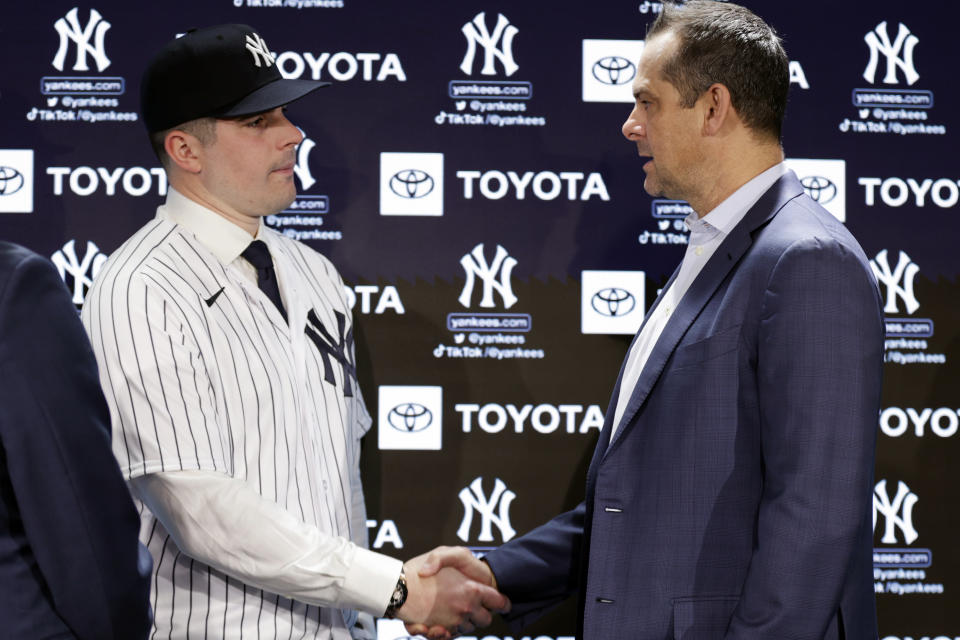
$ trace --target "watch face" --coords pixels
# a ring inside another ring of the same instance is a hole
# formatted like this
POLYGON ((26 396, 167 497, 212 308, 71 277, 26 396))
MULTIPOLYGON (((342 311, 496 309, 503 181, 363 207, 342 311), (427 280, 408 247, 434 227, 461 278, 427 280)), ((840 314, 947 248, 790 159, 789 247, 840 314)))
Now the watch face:
POLYGON ((395 609, 401 607, 404 603, 408 595, 408 591, 404 575, 401 573, 394 591, 391 597, 389 608, 395 609))

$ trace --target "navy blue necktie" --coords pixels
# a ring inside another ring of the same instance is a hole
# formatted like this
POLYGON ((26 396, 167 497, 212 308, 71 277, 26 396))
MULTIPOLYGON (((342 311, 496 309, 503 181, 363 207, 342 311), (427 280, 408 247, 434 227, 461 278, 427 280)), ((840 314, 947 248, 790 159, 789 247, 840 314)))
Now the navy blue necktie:
POLYGON ((269 249, 262 240, 255 240, 240 254, 257 269, 257 283, 260 290, 264 292, 280 312, 286 322, 287 316, 281 298, 277 279, 269 249))

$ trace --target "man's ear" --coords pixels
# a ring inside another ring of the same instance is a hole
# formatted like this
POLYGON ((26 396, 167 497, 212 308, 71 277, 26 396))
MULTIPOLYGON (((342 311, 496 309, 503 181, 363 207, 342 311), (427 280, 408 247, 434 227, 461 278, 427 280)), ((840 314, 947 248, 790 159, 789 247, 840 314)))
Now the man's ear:
POLYGON ((164 148, 172 163, 187 172, 196 174, 202 170, 202 145, 196 137, 182 130, 174 129, 167 134, 164 140, 164 148))
POLYGON ((717 135, 728 123, 735 113, 732 107, 730 93, 725 85, 718 83, 713 83, 701 96, 699 100, 703 109, 703 134, 710 136, 717 135))

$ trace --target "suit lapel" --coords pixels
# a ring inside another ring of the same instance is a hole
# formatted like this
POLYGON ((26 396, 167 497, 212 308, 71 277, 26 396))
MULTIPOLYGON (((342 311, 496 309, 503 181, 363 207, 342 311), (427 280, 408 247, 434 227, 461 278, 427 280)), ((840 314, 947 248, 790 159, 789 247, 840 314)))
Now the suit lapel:
POLYGON ((593 461, 599 460, 610 441, 610 433, 612 428, 623 377, 630 354, 644 327, 659 305, 665 294, 676 278, 680 270, 678 265, 647 312, 624 357, 620 369, 605 416, 604 422, 593 457, 593 461))
MULTIPOLYGON (((751 245, 753 232, 762 226, 778 212, 786 202, 803 193, 802 187, 793 173, 789 172, 768 189, 727 236, 687 290, 661 334, 638 379, 613 440, 602 455, 609 453, 632 427, 632 420, 645 401, 661 374, 666 363, 689 328, 711 297, 751 245)), ((608 435, 613 426, 605 423, 604 430, 608 435)), ((606 423, 613 420, 609 410, 606 423)), ((652 315, 655 305, 647 316, 652 315)))

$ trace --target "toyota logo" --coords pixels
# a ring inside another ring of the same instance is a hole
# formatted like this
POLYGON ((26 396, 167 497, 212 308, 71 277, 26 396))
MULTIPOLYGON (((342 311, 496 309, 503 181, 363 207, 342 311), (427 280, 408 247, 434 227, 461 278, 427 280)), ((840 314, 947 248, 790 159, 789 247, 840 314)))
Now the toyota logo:
POLYGON ((629 83, 634 78, 635 66, 628 59, 618 56, 606 56, 595 62, 592 68, 592 74, 599 82, 609 85, 621 85, 629 83))
POLYGON ((623 288, 609 287, 596 292, 591 299, 591 306, 598 313, 605 316, 614 317, 620 317, 628 314, 636 307, 636 301, 634 296, 623 288))
POLYGON ((0 166, 0 196, 11 195, 17 193, 24 185, 24 177, 17 169, 6 166, 0 166))
POLYGON ((392 192, 398 196, 409 199, 421 198, 432 192, 434 187, 434 181, 432 177, 424 171, 417 169, 406 169, 396 173, 390 178, 389 185, 392 192))
POLYGON ((392 408, 388 414, 388 421, 392 427, 400 431, 410 433, 424 430, 432 424, 432 412, 424 406, 416 403, 402 403, 392 408))
POLYGON ((806 192, 810 197, 821 205, 824 205, 832 201, 837 196, 837 188, 835 184, 827 178, 820 176, 806 176, 800 180, 801 184, 806 192))

